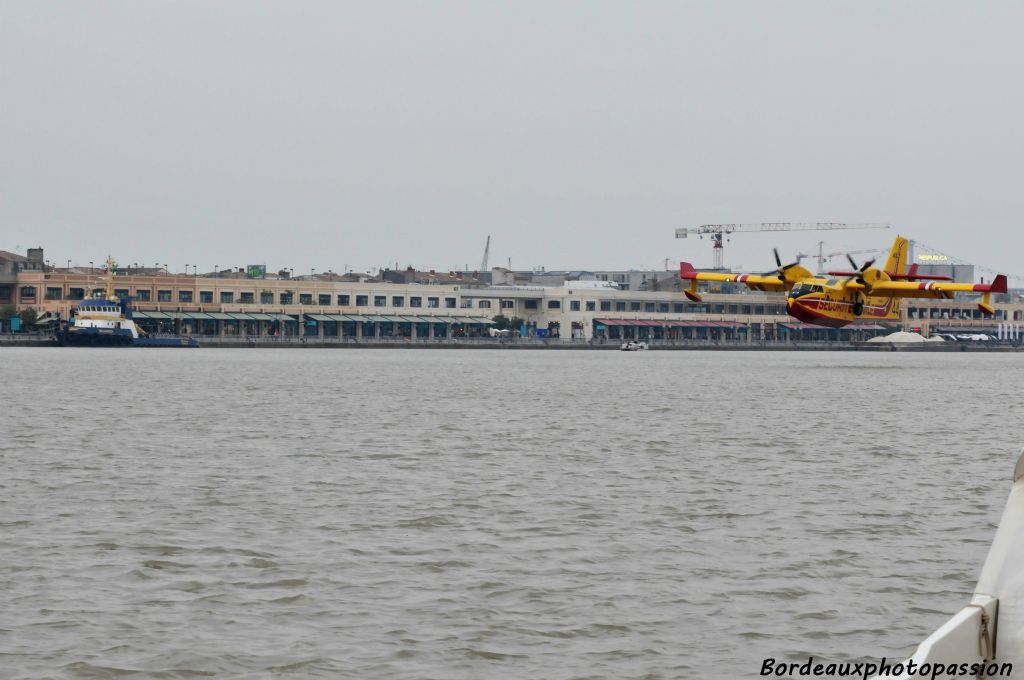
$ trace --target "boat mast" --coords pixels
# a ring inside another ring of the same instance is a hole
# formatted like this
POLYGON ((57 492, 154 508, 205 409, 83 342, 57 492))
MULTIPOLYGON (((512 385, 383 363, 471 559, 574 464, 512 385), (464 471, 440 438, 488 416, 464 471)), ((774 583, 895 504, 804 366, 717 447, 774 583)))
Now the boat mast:
POLYGON ((106 261, 105 288, 105 299, 112 300, 113 284, 114 268, 116 267, 116 263, 109 254, 106 261))

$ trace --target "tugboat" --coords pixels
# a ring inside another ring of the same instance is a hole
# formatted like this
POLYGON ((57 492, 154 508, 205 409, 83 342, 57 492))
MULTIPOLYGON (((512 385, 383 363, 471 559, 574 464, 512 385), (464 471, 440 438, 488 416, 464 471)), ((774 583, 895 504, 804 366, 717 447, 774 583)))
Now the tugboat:
POLYGON ((641 351, 648 350, 649 346, 646 342, 630 340, 620 346, 620 351, 641 351))
POLYGON ((134 323, 130 296, 118 297, 112 294, 115 263, 109 256, 106 262, 105 289, 103 297, 92 297, 82 300, 73 312, 73 320, 56 335, 59 344, 66 346, 136 346, 159 347, 198 347, 198 343, 192 338, 151 338, 134 323))

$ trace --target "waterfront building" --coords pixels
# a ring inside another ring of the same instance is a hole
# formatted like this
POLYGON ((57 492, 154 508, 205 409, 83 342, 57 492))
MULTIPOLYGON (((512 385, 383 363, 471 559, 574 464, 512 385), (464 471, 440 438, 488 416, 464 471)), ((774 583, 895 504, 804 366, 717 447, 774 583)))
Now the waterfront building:
MULTIPOLYGON (((115 295, 132 297, 137 324, 149 332, 204 336, 309 336, 329 338, 441 338, 485 336, 497 315, 521 321, 517 330, 527 335, 584 341, 622 340, 763 342, 791 340, 861 340, 902 327, 929 332, 994 331, 1000 323, 1024 322, 1024 304, 1019 295, 996 296, 996 317, 983 317, 973 300, 903 300, 901 324, 888 326, 868 323, 833 329, 804 324, 787 315, 785 296, 725 287, 710 288, 701 303, 686 299, 678 276, 640 278, 647 291, 603 286, 601 278, 564 279, 560 285, 481 284, 479 280, 462 281, 452 273, 417 272, 409 269, 396 284, 362 275, 314 274, 294 278, 287 270, 258 279, 234 269, 207 274, 170 274, 163 268, 128 268, 115 275, 115 295)), ((6 288, 8 303, 67 320, 77 302, 102 290, 100 269, 47 267, 38 248, 29 258, 0 252, 0 297, 6 288)), ((515 280, 512 271, 495 269, 488 278, 502 282, 515 280)))

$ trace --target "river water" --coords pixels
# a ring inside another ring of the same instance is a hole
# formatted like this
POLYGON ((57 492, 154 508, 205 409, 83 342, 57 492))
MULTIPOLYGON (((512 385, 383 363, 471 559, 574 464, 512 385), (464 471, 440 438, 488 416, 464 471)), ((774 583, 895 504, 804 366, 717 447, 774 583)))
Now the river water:
POLYGON ((186 350, 3 348, 0 455, 0 678, 741 678, 758 676, 762 658, 852 660, 902 657, 968 600, 1002 509, 1022 435, 1020 396, 1024 367, 1019 355, 978 354, 388 350, 186 350))

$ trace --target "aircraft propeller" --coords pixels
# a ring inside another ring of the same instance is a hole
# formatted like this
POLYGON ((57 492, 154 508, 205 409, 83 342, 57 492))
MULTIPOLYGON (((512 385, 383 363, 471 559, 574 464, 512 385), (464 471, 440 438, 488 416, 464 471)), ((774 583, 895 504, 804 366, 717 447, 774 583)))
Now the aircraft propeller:
POLYGON ((765 273, 766 277, 775 274, 781 281, 785 281, 785 272, 789 269, 800 264, 800 260, 784 265, 783 264, 777 248, 773 248, 773 254, 778 268, 774 271, 765 273))
POLYGON ((874 264, 875 259, 873 258, 864 262, 859 268, 852 256, 847 253, 846 256, 851 265, 853 272, 855 272, 848 280, 856 279, 858 283, 863 284, 865 283, 863 276, 865 271, 874 264))

